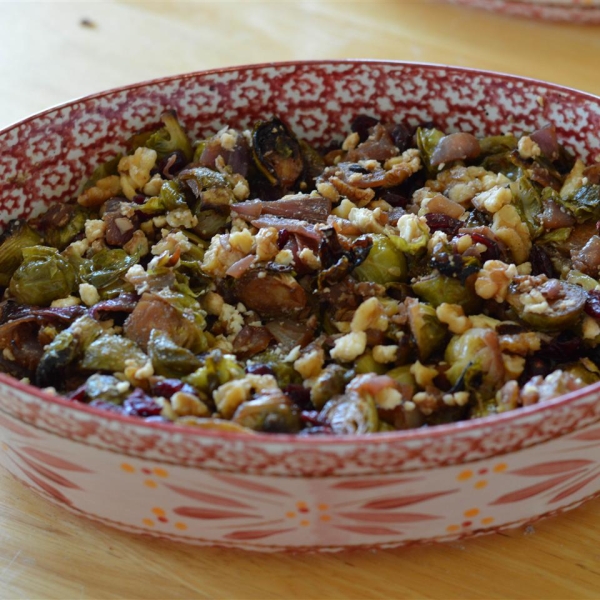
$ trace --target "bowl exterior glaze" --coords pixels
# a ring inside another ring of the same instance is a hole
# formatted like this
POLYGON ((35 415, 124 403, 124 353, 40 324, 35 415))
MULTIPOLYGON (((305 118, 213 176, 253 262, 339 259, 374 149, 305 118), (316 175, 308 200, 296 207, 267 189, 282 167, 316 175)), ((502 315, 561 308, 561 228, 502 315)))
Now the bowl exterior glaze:
MULTIPOLYGON (((187 542, 263 550, 337 550, 350 547, 390 547, 420 542, 450 540, 518 525, 571 508, 600 492, 600 384, 546 403, 499 416, 433 428, 372 436, 302 437, 279 435, 246 435, 165 425, 107 413, 55 397, 0 374, 0 461, 15 477, 50 500, 80 514, 126 530, 187 542)), ((524 78, 443 66, 373 61, 336 61, 260 65, 184 75, 141 84, 85 98, 32 117, 0 133, 0 221, 37 214, 50 201, 71 199, 97 163, 112 157, 135 130, 157 121, 163 109, 174 109, 193 136, 212 134, 224 125, 243 126, 274 114, 282 115, 297 133, 319 146, 342 140, 353 118, 360 113, 413 124, 432 120, 445 131, 466 130, 476 134, 529 131, 553 121, 560 140, 586 159, 600 154, 600 99, 587 94, 524 78)))

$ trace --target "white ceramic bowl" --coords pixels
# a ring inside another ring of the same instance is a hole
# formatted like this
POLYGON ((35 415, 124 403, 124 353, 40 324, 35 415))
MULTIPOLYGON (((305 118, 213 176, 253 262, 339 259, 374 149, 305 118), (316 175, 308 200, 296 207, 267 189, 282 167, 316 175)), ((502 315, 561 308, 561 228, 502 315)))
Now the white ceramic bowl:
MULTIPOLYGON (((112 414, 52 396, 0 374, 0 462, 26 486, 74 512, 129 531, 198 544, 212 544, 258 550, 336 550, 348 547, 392 547, 429 540, 450 540, 519 525, 576 506, 600 491, 600 384, 546 403, 487 418, 426 429, 366 436, 307 437, 203 431, 112 414)), ((164 109, 173 108, 193 135, 212 133, 224 125, 247 126, 258 118, 278 113, 305 139, 324 144, 342 138, 354 116, 360 113, 415 123, 433 120, 446 131, 467 130, 479 135, 532 130, 554 122, 561 141, 585 159, 600 153, 600 98, 550 84, 512 76, 452 67, 378 61, 335 61, 259 65, 196 73, 144 83, 91 96, 41 113, 0 132, 0 221, 33 214, 49 202, 72 197, 96 164, 114 155, 133 131, 157 119, 164 109)))

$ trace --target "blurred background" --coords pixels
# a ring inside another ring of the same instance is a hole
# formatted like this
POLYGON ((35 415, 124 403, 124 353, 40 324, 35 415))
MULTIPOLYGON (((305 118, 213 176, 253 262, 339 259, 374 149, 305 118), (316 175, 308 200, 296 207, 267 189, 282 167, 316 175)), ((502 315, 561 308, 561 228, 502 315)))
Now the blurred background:
POLYGON ((599 27, 521 18, 437 0, 406 0, 349 2, 337 1, 274 0, 267 2, 222 0, 218 2, 113 0, 68 2, 58 1, 0 1, 0 79, 3 88, 0 116, 1 128, 32 113, 79 96, 138 81, 184 72, 241 64, 299 59, 340 58, 371 58, 434 62, 511 72, 600 93, 600 80, 585 57, 600 56, 600 31, 599 27))

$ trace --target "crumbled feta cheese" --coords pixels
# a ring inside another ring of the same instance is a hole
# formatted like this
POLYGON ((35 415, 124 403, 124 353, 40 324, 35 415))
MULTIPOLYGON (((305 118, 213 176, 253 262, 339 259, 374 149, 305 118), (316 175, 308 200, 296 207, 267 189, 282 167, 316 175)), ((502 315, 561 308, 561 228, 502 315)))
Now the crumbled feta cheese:
POLYGON ((74 296, 70 295, 70 296, 52 301, 50 305, 53 308, 62 308, 66 307, 75 306, 81 304, 81 300, 74 296))
POLYGON ((100 296, 96 287, 90 284, 86 283, 79 284, 79 292, 81 299, 86 306, 92 306, 99 302, 100 296))
POLYGON ((96 240, 104 237, 106 229, 106 224, 103 220, 95 219, 91 219, 86 221, 85 227, 85 231, 86 239, 90 244, 96 240))
POLYGON ((330 352, 331 357, 342 362, 348 362, 352 361, 362 354, 363 354, 366 348, 367 338, 365 331, 353 331, 337 339, 334 347, 330 352))
POLYGON ((538 144, 528 136, 524 136, 519 139, 518 144, 518 151, 521 158, 526 159, 535 158, 541 156, 541 150, 538 144))
POLYGON ((170 227, 176 228, 181 227, 186 229, 190 229, 194 227, 198 224, 198 218, 192 214, 189 208, 185 208, 181 207, 170 211, 166 214, 166 221, 170 227))

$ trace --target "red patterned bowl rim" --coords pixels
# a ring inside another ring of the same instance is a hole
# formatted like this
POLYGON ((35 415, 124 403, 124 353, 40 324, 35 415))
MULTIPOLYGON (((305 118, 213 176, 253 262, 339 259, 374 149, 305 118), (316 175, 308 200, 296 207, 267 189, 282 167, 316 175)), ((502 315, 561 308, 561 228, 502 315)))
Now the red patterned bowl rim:
MULTIPOLYGON (((142 426, 150 431, 158 429, 164 432, 188 436, 199 436, 234 441, 247 441, 276 444, 289 443, 300 446, 321 445, 347 445, 359 443, 380 443, 412 441, 449 436, 467 431, 472 432, 487 429, 495 423, 499 426, 521 421, 532 415, 541 415, 577 401, 584 397, 600 393, 600 382, 545 402, 494 415, 453 423, 437 425, 433 427, 373 434, 333 435, 324 434, 311 438, 293 434, 263 433, 248 433, 205 429, 171 423, 149 422, 137 417, 113 413, 46 392, 32 385, 24 383, 8 375, 0 373, 0 383, 44 402, 53 404, 72 411, 79 411, 112 422, 142 426)), ((472 77, 483 75, 501 80, 516 81, 534 86, 543 86, 558 92, 573 94, 587 100, 592 100, 600 105, 600 97, 585 91, 533 78, 495 71, 428 62, 364 59, 349 59, 286 61, 250 64, 198 71, 156 78, 113 88, 60 103, 18 121, 0 130, 0 136, 14 128, 77 103, 113 95, 125 91, 180 80, 192 79, 211 75, 274 68, 338 65, 360 65, 409 67, 436 70, 452 71, 472 77)))

